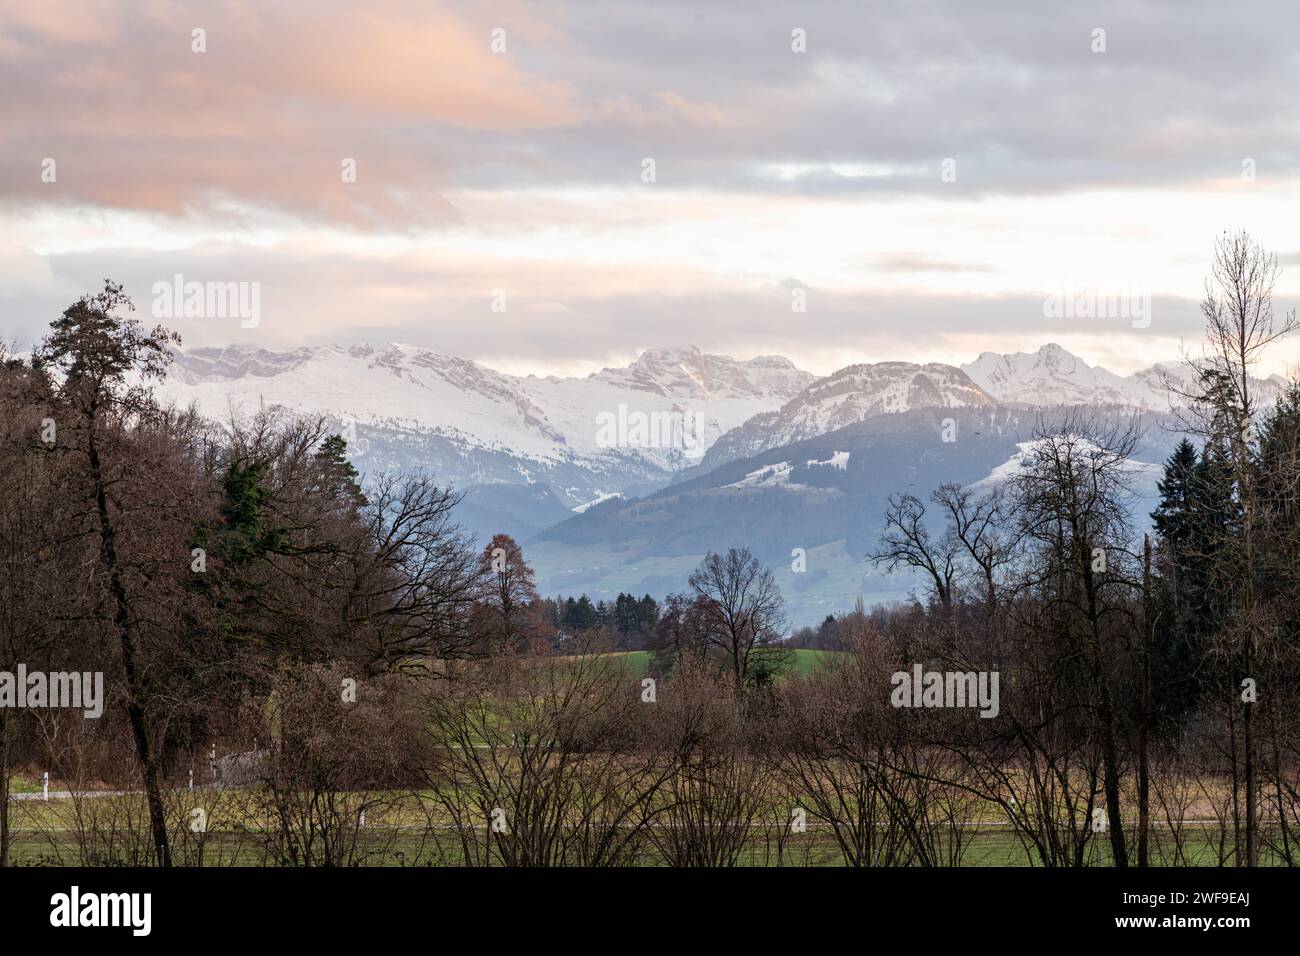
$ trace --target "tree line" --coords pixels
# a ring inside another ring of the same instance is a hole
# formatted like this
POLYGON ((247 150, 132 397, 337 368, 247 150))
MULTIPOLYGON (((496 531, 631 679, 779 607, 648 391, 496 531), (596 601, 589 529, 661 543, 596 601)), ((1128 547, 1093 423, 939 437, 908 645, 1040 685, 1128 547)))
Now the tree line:
POLYGON ((924 581, 913 600, 894 607, 857 608, 787 637, 783 598, 771 572, 745 548, 706 554, 678 595, 542 599, 518 542, 500 534, 479 548, 453 521, 458 495, 425 474, 359 476, 323 422, 267 410, 217 423, 155 401, 149 386, 165 374, 175 335, 137 323, 118 285, 70 305, 30 357, 0 356, 0 670, 103 671, 111 704, 98 721, 70 711, 0 709, 0 863, 11 858, 9 781, 19 769, 48 765, 75 793, 55 819, 26 813, 53 861, 161 864, 345 865, 378 860, 449 865, 730 865, 740 862, 961 865, 991 847, 1041 866, 1296 863, 1300 818, 1300 731, 1296 632, 1300 529, 1300 387, 1265 408, 1253 374, 1264 350, 1297 327, 1271 310, 1277 262, 1244 233, 1220 240, 1203 305, 1207 342, 1180 397, 1187 437, 1163 466, 1150 534, 1134 510, 1140 418, 1045 412, 1014 476, 1000 486, 944 487, 891 497, 880 542, 866 559, 885 570, 906 567, 924 581), (999 676, 996 717, 961 706, 897 706, 896 681, 912 672, 999 676), (839 651, 811 674, 791 672, 795 646, 839 651), (649 649, 650 667, 633 673, 614 650, 649 649), (122 799, 85 796, 109 786, 128 792, 122 799))

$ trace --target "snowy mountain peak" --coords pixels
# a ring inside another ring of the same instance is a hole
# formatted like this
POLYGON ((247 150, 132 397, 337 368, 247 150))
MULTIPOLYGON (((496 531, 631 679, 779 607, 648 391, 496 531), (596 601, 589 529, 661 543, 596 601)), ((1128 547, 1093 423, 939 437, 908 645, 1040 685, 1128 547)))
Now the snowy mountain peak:
POLYGON ((1021 352, 1006 354, 984 352, 973 362, 961 366, 971 379, 999 401, 1034 405, 1083 404, 1108 404, 1131 405, 1147 408, 1167 408, 1168 404, 1157 384, 1158 375, 1125 378, 1099 366, 1095 367, 1055 343, 1049 343, 1032 353, 1021 352))
POLYGON ((788 398, 813 381, 814 376, 799 369, 787 359, 777 356, 764 356, 744 361, 727 356, 705 353, 695 346, 654 348, 644 351, 630 365, 620 368, 605 368, 591 377, 616 386, 671 398, 700 400, 725 399, 756 399, 775 394, 788 398))
POLYGON ((648 349, 642 352, 632 364, 634 366, 652 366, 694 361, 703 354, 700 348, 694 344, 683 346, 665 346, 648 349))
POLYGON ((990 399, 960 368, 940 363, 919 364, 897 361, 851 365, 815 383, 791 401, 790 405, 808 406, 825 403, 826 399, 834 396, 849 395, 856 407, 870 414, 905 411, 918 407, 955 407, 991 404, 990 399))
MULTIPOLYGON (((1160 362, 1124 377, 1099 366, 1093 366, 1055 343, 1048 343, 1032 354, 1023 352, 1004 354, 984 352, 974 362, 961 366, 964 371, 987 392, 1001 402, 1042 406, 1077 404, 1110 404, 1163 412, 1183 402, 1180 392, 1188 390, 1193 373, 1184 363, 1160 362)), ((1257 382, 1260 400, 1270 405, 1286 385, 1285 378, 1275 375, 1257 382)))
POLYGON ((777 411, 761 414, 721 438, 705 456, 704 465, 712 466, 839 429, 877 415, 906 412, 912 409, 930 407, 946 408, 994 405, 994 400, 957 367, 939 363, 919 364, 895 361, 848 366, 809 385, 777 411))
POLYGON ((285 352, 278 352, 247 346, 232 346, 224 348, 203 348, 187 351, 173 350, 173 364, 169 374, 190 383, 205 381, 239 379, 247 376, 268 377, 280 374, 310 360, 315 350, 306 348, 285 352))

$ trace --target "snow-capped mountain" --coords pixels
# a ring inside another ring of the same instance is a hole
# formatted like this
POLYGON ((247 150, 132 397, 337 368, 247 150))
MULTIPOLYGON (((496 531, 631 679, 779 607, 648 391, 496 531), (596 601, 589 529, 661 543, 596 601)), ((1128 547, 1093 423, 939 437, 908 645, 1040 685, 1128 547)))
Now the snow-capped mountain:
POLYGON ((718 440, 703 457, 702 468, 709 468, 770 449, 824 434, 878 415, 905 412, 920 408, 984 407, 995 401, 958 367, 937 363, 882 362, 849 366, 812 383, 778 410, 758 414, 718 440))
POLYGON ((604 369, 590 377, 613 386, 675 398, 709 401, 721 398, 752 399, 765 402, 775 393, 792 396, 812 382, 815 376, 799 369, 788 359, 780 356, 761 356, 743 362, 724 356, 703 353, 696 346, 681 348, 658 348, 645 351, 630 366, 604 369))
POLYGON ((626 368, 609 368, 585 377, 520 377, 500 373, 475 362, 408 345, 364 345, 305 348, 281 352, 243 347, 178 351, 167 381, 158 390, 161 397, 183 404, 196 403, 202 413, 221 420, 233 411, 247 415, 263 404, 326 417, 343 430, 362 469, 426 467, 440 479, 461 487, 481 483, 546 481, 570 507, 637 485, 664 481, 679 469, 697 462, 719 436, 758 413, 779 407, 815 378, 781 357, 767 356, 745 361, 703 353, 696 347, 648 350, 626 368))
MULTIPOLYGON (((1182 363, 1162 362, 1124 377, 1099 366, 1093 366, 1053 342, 1032 353, 1021 352, 1006 354, 984 352, 976 360, 960 367, 985 391, 1002 403, 1041 406, 1080 404, 1129 406, 1148 410, 1165 411, 1182 404, 1178 391, 1188 391, 1192 372, 1182 363)), ((1286 381, 1277 375, 1257 382, 1260 398, 1266 404, 1272 404, 1286 381)))
MULTIPOLYGON (((255 412, 261 404, 324 417, 347 437, 353 458, 363 472, 425 468, 440 481, 466 490, 475 486, 548 485, 565 509, 592 506, 615 494, 636 496, 675 479, 691 479, 729 462, 816 437, 874 418, 921 409, 987 409, 994 406, 1119 405, 1161 412, 1170 408, 1168 380, 1186 383, 1189 372, 1182 366, 1166 362, 1124 377, 1089 363, 1052 343, 1033 353, 985 353, 965 366, 887 362, 850 366, 818 379, 778 355, 741 361, 688 347, 649 349, 628 366, 603 369, 585 377, 510 376, 473 361, 408 345, 319 347, 282 351, 240 347, 179 351, 159 395, 219 419, 255 412)), ((553 514, 549 500, 518 499, 488 491, 474 499, 484 515, 504 509, 520 516, 519 528, 536 527, 553 514)), ((1270 404, 1286 382, 1277 375, 1258 383, 1261 402, 1270 404)))

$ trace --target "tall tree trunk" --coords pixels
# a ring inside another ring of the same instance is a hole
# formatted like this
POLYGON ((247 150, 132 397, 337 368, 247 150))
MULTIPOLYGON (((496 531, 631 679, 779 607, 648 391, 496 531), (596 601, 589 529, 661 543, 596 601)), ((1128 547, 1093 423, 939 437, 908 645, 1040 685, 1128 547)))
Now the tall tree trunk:
POLYGON ((1151 581, 1151 544, 1149 535, 1144 535, 1143 568, 1143 612, 1141 641, 1142 665, 1142 706, 1139 725, 1138 742, 1138 867, 1149 866, 1149 750, 1150 728, 1153 715, 1151 660, 1153 633, 1151 581))
MULTIPOLYGON (((1256 788, 1257 763, 1255 753, 1254 716, 1254 703, 1243 702, 1244 710, 1243 725, 1246 831, 1246 866, 1255 867, 1258 862, 1256 788)), ((1246 673, 1248 677, 1253 676, 1253 632, 1247 636, 1246 665, 1246 673)))
POLYGON ((1278 724, 1276 708, 1270 708, 1270 734, 1273 774, 1272 783, 1276 798, 1281 844, 1281 862, 1287 866, 1295 866, 1292 848, 1292 838, 1287 805, 1286 792, 1283 781, 1283 766, 1280 745, 1280 736, 1282 731, 1278 724))
POLYGON ((1076 530, 1075 539, 1078 543, 1088 620, 1093 683, 1098 697, 1097 718, 1100 724, 1103 766, 1103 785, 1105 793, 1111 846, 1114 866, 1127 868, 1128 862, 1120 799, 1120 784, 1113 704, 1105 669, 1097 585, 1092 569, 1092 551, 1089 540, 1076 530))
POLYGON ((10 789, 9 742, 9 725, 4 710, 0 708, 0 867, 5 867, 9 865, 11 835, 10 834, 9 799, 10 789))
POLYGON ((1227 714, 1229 737, 1229 753, 1232 790, 1233 850, 1233 866, 1241 866, 1243 857, 1241 807, 1241 773, 1238 746, 1237 722, 1235 718, 1235 710, 1239 697, 1239 689, 1229 686, 1231 698, 1227 703, 1227 714))
POLYGON ((145 695, 139 664, 128 597, 122 578, 115 546, 115 531, 109 511, 105 483, 95 435, 94 413, 93 409, 89 428, 88 455, 92 482, 100 528, 101 557, 106 569, 115 604, 114 617, 120 640, 127 691, 127 713, 143 775, 157 862, 162 867, 171 867, 171 855, 162 792, 160 768, 150 742, 143 702, 145 695))
POLYGON ((1110 840, 1114 865, 1118 867, 1127 867, 1128 863, 1120 798, 1120 783, 1116 742, 1115 741, 1113 708, 1108 684, 1103 675, 1100 682, 1101 699, 1100 714, 1102 723, 1103 777, 1109 821, 1110 840))
MULTIPOLYGON (((1255 643, 1258 597, 1255 581, 1255 538, 1253 485, 1250 479, 1249 461, 1243 452, 1242 474, 1246 480, 1242 480, 1244 559, 1244 603, 1246 630, 1243 660, 1245 677, 1255 681, 1255 643)), ((1244 758, 1246 867, 1255 867, 1258 862, 1257 820, 1257 765, 1254 726, 1255 703, 1242 700, 1243 712, 1243 740, 1244 758)), ((1238 681, 1237 695, 1242 696, 1242 690, 1238 681)))
MULTIPOLYGON (((1249 463, 1243 448, 1240 469, 1243 478, 1242 482, 1244 565, 1242 606, 1245 620, 1245 642, 1242 655, 1243 677, 1252 680, 1256 679, 1254 653, 1257 597, 1254 574, 1255 567, 1253 490, 1249 477, 1249 463)), ((1256 867, 1258 857, 1256 791, 1257 764, 1254 725, 1254 703, 1243 700, 1244 692, 1239 679, 1235 692, 1243 709, 1242 729, 1245 799, 1245 866, 1256 867)))

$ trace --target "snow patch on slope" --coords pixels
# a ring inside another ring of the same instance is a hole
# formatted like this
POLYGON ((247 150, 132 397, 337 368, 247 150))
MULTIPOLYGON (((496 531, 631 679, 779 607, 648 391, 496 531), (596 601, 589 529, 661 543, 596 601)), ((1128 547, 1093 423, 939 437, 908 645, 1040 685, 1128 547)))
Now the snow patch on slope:
MULTIPOLYGON (((1011 481, 1023 473, 1033 460, 1044 439, 1017 443, 1016 452, 1005 462, 994 467, 989 475, 967 486, 970 490, 987 491, 1011 481)), ((1149 488, 1153 489, 1163 475, 1163 466, 1129 458, 1120 464, 1122 471, 1126 473, 1135 491, 1143 493, 1149 488)), ((1100 452, 1100 448, 1081 441, 1077 450, 1080 455, 1087 455, 1091 451, 1100 452)))
POLYGON ((788 490, 802 490, 808 487, 804 484, 790 481, 793 468, 792 462, 787 461, 766 465, 748 473, 745 477, 721 487, 728 489, 742 489, 764 487, 782 487, 788 490))
POLYGON ((851 452, 845 452, 835 451, 830 459, 824 460, 809 459, 806 463, 807 467, 829 466, 837 469, 843 471, 847 470, 848 462, 851 456, 851 452))

